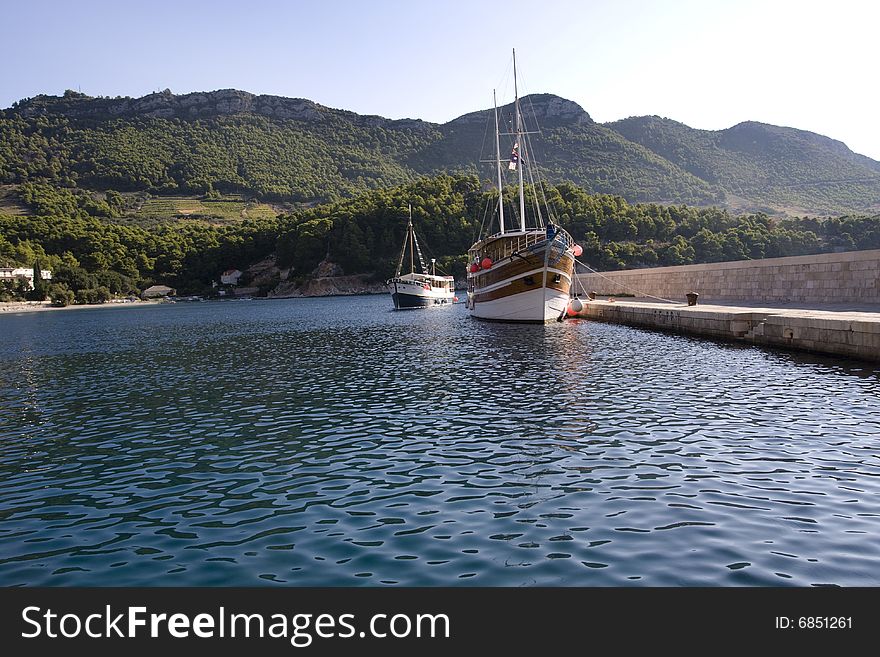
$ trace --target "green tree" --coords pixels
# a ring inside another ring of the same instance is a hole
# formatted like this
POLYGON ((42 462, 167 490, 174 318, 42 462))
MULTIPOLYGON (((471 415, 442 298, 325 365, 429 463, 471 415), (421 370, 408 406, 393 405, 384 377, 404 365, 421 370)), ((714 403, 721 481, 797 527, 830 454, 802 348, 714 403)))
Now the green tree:
POLYGON ((69 290, 66 286, 58 284, 52 284, 49 289, 49 297, 53 306, 60 307, 65 307, 74 303, 75 299, 75 295, 73 291, 69 290))
POLYGON ((48 295, 49 286, 47 282, 42 279, 42 264, 39 260, 34 262, 33 269, 33 287, 27 295, 27 299, 34 301, 45 301, 48 295))

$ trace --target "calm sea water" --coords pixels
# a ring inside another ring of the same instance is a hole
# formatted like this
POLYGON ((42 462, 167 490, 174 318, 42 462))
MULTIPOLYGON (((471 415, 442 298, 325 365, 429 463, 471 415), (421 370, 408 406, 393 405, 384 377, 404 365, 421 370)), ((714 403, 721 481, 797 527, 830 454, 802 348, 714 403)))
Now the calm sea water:
POLYGON ((581 321, 543 326, 489 324, 470 319, 463 306, 394 313, 387 297, 206 303, 0 316, 0 584, 5 585, 664 585, 879 585, 880 576, 880 373, 868 366, 581 321))

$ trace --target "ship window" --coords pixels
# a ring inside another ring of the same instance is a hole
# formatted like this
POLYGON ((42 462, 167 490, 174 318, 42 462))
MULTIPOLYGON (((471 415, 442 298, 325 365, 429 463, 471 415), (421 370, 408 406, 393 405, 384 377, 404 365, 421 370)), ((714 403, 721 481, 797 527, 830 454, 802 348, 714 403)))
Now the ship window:
POLYGON ((528 276, 523 279, 526 285, 534 285, 535 283, 534 279, 532 276, 528 276))
POLYGON ((561 275, 560 274, 556 274, 553 279, 554 283, 560 283, 561 279, 561 275))

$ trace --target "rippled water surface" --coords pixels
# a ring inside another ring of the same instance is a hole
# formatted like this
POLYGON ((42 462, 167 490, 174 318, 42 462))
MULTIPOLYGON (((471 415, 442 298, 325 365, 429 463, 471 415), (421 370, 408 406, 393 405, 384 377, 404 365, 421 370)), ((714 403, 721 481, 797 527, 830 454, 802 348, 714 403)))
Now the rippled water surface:
POLYGON ((880 585, 880 373, 868 366, 580 321, 541 326, 482 323, 469 318, 463 306, 394 313, 387 297, 206 303, 0 316, 0 585, 577 585, 880 585))

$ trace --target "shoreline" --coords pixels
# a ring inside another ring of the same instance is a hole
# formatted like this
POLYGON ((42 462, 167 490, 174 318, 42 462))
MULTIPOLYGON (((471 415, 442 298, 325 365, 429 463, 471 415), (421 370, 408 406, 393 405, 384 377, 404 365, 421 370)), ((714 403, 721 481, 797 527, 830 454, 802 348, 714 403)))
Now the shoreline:
MULTIPOLYGON (((61 307, 51 305, 50 301, 39 302, 31 301, 0 302, 0 316, 49 311, 81 310, 88 309, 134 307, 154 306, 169 303, 169 301, 164 300, 140 300, 132 302, 116 302, 112 301, 99 304, 73 304, 61 307)), ((205 299, 205 301, 217 301, 256 300, 263 301, 358 296, 372 296, 384 294, 388 292, 351 292, 349 293, 336 293, 316 295, 294 295, 255 297, 231 297, 212 299, 205 299)))
MULTIPOLYGON (((33 301, 22 301, 0 302, 0 316, 49 311, 128 307, 139 307, 160 305, 169 302, 160 298, 159 300, 141 300, 130 302, 111 301, 100 304, 73 304, 62 307, 52 306, 50 301, 39 302, 33 301)), ((387 290, 359 290, 347 292, 334 292, 323 294, 292 294, 245 297, 232 296, 223 298, 204 299, 204 301, 215 301, 256 300, 260 301, 287 300, 363 296, 378 296, 388 294, 387 290)))
POLYGON ((99 304, 73 304, 61 307, 53 306, 50 301, 22 301, 0 302, 0 316, 48 311, 81 310, 85 309, 108 308, 137 307, 160 304, 163 301, 151 301, 140 300, 132 302, 107 302, 99 304))

